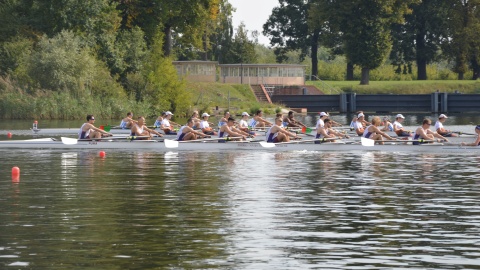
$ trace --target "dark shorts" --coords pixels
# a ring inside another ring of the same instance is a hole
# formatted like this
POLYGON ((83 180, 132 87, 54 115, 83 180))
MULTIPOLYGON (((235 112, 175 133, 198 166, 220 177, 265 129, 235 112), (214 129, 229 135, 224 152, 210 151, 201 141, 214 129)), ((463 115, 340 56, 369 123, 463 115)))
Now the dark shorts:
POLYGON ((406 131, 402 131, 400 132, 396 132, 397 136, 403 137, 407 137, 411 135, 411 133, 406 131))
POLYGON ((447 132, 449 133, 445 133, 443 134, 439 133, 441 136, 446 137, 452 137, 452 132, 447 132))

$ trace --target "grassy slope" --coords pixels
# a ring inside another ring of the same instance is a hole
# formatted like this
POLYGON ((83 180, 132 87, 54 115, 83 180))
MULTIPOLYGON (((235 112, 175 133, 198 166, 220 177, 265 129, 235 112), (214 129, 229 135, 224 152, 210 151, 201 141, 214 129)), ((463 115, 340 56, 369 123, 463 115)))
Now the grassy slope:
POLYGON ((430 80, 428 81, 370 81, 370 85, 360 85, 358 81, 323 81, 325 82, 311 81, 307 82, 307 84, 311 84, 316 86, 327 94, 337 94, 341 92, 354 92, 358 94, 371 94, 380 93, 403 94, 423 94, 435 92, 437 89, 441 92, 453 92, 457 90, 463 93, 473 93, 480 94, 480 81, 439 80, 430 80), (329 87, 334 88, 334 90, 330 91, 329 87))
POLYGON ((239 114, 244 111, 251 112, 260 108, 272 112, 279 105, 274 105, 258 102, 248 85, 216 83, 199 83, 187 82, 187 88, 191 95, 192 110, 196 109, 203 112, 214 113, 217 105, 221 114, 222 112, 228 109, 228 97, 230 94, 230 111, 234 114, 239 114))

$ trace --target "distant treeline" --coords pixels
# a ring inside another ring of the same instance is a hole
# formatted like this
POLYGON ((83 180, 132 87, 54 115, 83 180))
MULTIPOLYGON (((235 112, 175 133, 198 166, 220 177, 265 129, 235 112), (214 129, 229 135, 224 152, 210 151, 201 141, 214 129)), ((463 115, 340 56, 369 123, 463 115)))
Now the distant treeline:
POLYGON ((268 20, 264 25, 264 34, 270 36, 271 44, 276 46, 277 58, 284 59, 290 50, 300 50, 303 56, 312 56, 312 74, 318 76, 317 52, 320 46, 330 48, 333 55, 344 55, 346 59, 346 80, 354 80, 354 66, 361 68, 361 84, 369 84, 369 71, 379 67, 387 60, 396 67, 395 72, 399 74, 411 72, 413 65, 417 68, 417 79, 424 80, 428 79, 427 65, 444 60, 451 62, 451 69, 458 74, 458 79, 463 79, 465 74, 470 70, 474 80, 480 77, 480 5, 480 0, 395 0, 383 1, 361 0, 312 0, 308 1, 286 0, 279 0, 279 7, 274 8, 268 20))

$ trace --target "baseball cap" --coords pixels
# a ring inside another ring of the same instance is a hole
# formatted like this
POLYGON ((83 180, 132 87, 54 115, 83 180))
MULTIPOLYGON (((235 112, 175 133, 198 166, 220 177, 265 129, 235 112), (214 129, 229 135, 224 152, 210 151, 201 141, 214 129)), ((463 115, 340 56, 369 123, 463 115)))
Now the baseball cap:
POLYGON ((203 112, 202 117, 204 117, 211 116, 207 113, 204 113, 203 112))
POLYGON ((438 118, 440 119, 441 118, 449 118, 444 114, 440 114, 438 118))
POLYGON ((319 113, 320 117, 325 116, 329 116, 328 113, 322 112, 319 113))
POLYGON ((384 121, 386 121, 391 119, 387 116, 386 116, 384 117, 383 118, 384 121))
POLYGON ((246 112, 244 112, 243 111, 242 116, 248 116, 250 115, 246 112))
POLYGON ((396 118, 400 118, 405 119, 405 118, 402 114, 398 114, 397 113, 396 118))
POLYGON ((165 114, 168 115, 172 115, 174 114, 169 111, 166 111, 165 114))
POLYGON ((357 117, 360 118, 360 117, 364 117, 365 115, 363 113, 359 113, 357 117))

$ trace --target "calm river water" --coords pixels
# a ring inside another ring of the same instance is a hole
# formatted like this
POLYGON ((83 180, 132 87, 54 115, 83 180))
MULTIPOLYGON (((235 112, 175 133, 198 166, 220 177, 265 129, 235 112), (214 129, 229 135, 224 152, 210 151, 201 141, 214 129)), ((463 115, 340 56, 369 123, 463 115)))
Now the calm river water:
POLYGON ((253 151, 214 153, 108 151, 105 158, 100 158, 97 151, 41 150, 0 150, 0 269, 311 269, 480 269, 480 156, 404 153, 284 152, 253 151), (21 169, 20 183, 12 183, 11 170, 15 165, 21 169))

